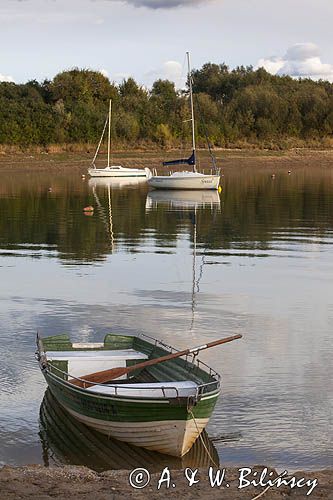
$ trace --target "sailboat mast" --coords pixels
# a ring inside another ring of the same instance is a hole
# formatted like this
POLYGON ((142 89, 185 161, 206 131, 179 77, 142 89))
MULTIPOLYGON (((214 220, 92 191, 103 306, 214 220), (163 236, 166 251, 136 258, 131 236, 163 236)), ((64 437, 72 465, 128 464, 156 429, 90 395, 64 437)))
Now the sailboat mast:
MULTIPOLYGON (((195 132, 194 111, 193 99, 192 82, 191 72, 190 57, 190 53, 188 52, 187 51, 188 73, 189 84, 190 96, 191 116, 192 128, 192 144, 194 155, 194 159, 195 157, 195 152, 196 148, 195 139, 195 132)), ((196 171, 196 165, 194 161, 193 170, 195 173, 196 171)))
POLYGON ((112 101, 110 98, 109 105, 109 111, 108 128, 108 159, 107 166, 110 167, 110 154, 111 136, 111 111, 112 101))

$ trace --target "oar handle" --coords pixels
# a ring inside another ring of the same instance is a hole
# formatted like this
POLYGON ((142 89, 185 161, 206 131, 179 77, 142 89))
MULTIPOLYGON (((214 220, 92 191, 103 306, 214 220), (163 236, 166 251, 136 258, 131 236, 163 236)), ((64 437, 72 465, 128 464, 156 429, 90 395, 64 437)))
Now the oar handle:
POLYGON ((190 353, 197 353, 202 350, 209 348, 232 341, 243 337, 242 336, 241 334, 236 334, 236 335, 224 338, 224 339, 217 340, 203 345, 192 348, 187 351, 190 353))

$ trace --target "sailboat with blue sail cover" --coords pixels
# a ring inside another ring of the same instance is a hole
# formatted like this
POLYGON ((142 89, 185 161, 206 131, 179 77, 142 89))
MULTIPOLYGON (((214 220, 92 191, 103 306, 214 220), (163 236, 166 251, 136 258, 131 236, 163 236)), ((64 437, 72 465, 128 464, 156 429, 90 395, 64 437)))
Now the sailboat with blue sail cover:
POLYGON ((188 73, 190 97, 192 133, 192 154, 187 158, 163 162, 163 166, 180 165, 185 164, 192 167, 192 171, 180 171, 174 172, 169 175, 157 175, 156 172, 150 177, 148 179, 148 185, 156 189, 178 189, 183 190, 187 189, 196 190, 205 190, 207 189, 218 190, 220 179, 220 173, 215 164, 214 158, 212 156, 214 173, 206 174, 198 172, 196 166, 196 141, 195 134, 194 111, 191 70, 190 61, 190 55, 187 51, 188 73))

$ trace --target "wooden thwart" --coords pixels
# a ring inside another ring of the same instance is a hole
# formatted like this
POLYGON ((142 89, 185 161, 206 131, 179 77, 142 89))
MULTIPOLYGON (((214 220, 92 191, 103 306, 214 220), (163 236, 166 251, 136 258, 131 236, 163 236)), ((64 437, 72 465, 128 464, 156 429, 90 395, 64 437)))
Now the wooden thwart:
POLYGON ((143 369, 163 362, 190 354, 196 355, 200 351, 238 339, 242 338, 241 334, 228 337, 211 342, 203 345, 169 354, 161 357, 152 359, 127 367, 118 367, 89 374, 83 376, 79 379, 74 379, 70 380, 70 384, 86 388, 96 384, 102 384, 118 378, 138 369, 143 369))

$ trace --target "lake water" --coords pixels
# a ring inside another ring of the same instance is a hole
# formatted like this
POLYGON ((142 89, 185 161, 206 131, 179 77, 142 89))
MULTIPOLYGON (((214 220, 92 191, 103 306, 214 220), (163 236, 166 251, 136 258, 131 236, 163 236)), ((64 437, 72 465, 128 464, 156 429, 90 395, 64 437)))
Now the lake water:
POLYGON ((106 181, 90 182, 78 173, 0 173, 0 376, 0 464, 83 462, 78 453, 55 450, 54 439, 38 418, 46 386, 34 357, 36 330, 45 335, 68 332, 75 341, 101 341, 107 332, 136 334, 141 331, 182 349, 237 333, 243 334, 243 339, 203 352, 200 358, 222 374, 222 391, 208 428, 209 436, 222 439, 213 442, 222 466, 264 464, 290 469, 327 467, 333 463, 333 171, 319 168, 293 169, 280 169, 274 179, 265 168, 224 171, 223 193, 149 193, 145 184, 119 185, 106 181), (96 207, 93 216, 85 216, 82 208, 90 204, 96 207))

